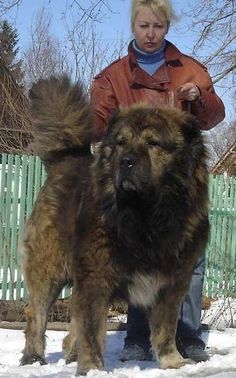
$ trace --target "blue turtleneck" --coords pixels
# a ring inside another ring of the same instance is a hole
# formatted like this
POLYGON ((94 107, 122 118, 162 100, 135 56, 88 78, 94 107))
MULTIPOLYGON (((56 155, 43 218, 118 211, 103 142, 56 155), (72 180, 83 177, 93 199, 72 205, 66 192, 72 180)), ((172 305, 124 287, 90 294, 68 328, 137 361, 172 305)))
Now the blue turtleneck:
POLYGON ((153 53, 147 53, 143 51, 138 48, 134 40, 133 39, 132 46, 134 50, 137 62, 140 67, 151 76, 155 73, 160 66, 164 64, 165 60, 164 51, 166 43, 165 40, 161 48, 153 53))

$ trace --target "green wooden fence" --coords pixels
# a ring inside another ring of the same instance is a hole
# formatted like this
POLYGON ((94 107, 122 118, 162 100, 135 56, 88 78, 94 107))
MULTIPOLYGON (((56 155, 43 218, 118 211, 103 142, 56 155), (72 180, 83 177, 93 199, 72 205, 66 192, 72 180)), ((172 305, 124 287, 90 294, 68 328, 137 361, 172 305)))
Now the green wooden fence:
POLYGON ((21 243, 25 222, 31 211, 38 192, 45 178, 45 172, 39 158, 32 156, 22 156, 1 154, 0 177, 0 270, 0 299, 18 299, 26 297, 26 290, 24 286, 21 270, 21 256, 22 252, 21 243))
MULTIPOLYGON (((46 174, 39 158, 34 156, 19 156, 2 154, 0 157, 1 161, 0 166, 0 278, 0 300, 24 299, 27 298, 27 291, 24 285, 21 269, 21 259, 22 249, 21 242, 24 230, 25 222, 32 210, 33 204, 45 178, 46 174)), ((206 254, 207 258, 207 265, 204 288, 205 294, 211 297, 236 296, 235 282, 236 276, 236 177, 229 177, 222 175, 212 176, 211 174, 210 179, 209 192, 211 204, 210 212, 211 232, 206 254)), ((62 296, 68 295, 68 290, 64 290, 62 296)))
POLYGON ((208 296, 214 297, 219 296, 219 297, 228 296, 236 297, 236 176, 229 176, 222 174, 224 175, 210 175, 209 195, 211 203, 210 215, 211 231, 208 246, 206 253, 207 259, 207 267, 205 279, 205 290, 208 296))

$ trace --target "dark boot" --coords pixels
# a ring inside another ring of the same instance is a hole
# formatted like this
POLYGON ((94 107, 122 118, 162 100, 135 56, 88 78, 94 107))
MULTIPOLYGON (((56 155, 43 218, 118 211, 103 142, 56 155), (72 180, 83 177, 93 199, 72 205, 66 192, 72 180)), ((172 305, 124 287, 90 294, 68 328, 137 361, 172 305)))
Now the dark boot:
POLYGON ((153 360, 153 355, 151 351, 151 345, 149 340, 150 336, 150 332, 147 318, 143 310, 138 307, 130 306, 128 307, 127 328, 127 335, 124 341, 124 348, 120 354, 119 358, 122 362, 132 360, 153 360))
POLYGON ((189 358, 196 362, 206 361, 209 360, 209 356, 206 350, 205 349, 205 343, 200 339, 188 338, 182 339, 178 337, 176 339, 176 345, 179 352, 182 356, 184 358, 189 358))
POLYGON ((147 348, 146 346, 135 344, 126 344, 123 349, 119 356, 119 360, 123 362, 133 360, 140 360, 138 361, 146 360, 150 361, 153 360, 153 355, 151 349, 152 348, 147 348))

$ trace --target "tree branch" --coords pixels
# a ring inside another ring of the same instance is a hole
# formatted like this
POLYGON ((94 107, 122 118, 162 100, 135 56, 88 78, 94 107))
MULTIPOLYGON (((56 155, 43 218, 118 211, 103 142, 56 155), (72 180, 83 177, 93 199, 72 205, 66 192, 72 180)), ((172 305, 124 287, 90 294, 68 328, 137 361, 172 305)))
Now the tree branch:
POLYGON ((227 69, 216 75, 214 76, 217 77, 213 80, 213 84, 215 84, 224 78, 230 73, 234 71, 236 68, 236 63, 234 64, 227 69))

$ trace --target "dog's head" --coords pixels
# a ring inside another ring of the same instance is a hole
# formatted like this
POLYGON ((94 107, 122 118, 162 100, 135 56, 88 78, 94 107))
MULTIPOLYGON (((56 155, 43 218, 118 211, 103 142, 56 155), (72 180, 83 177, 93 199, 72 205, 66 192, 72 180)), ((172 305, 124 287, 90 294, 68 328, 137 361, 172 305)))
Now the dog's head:
POLYGON ((200 131, 195 117, 177 110, 171 109, 156 108, 142 105, 137 105, 127 109, 122 109, 117 112, 110 121, 107 133, 104 138, 102 143, 97 165, 101 167, 100 175, 109 181, 109 194, 113 191, 121 197, 126 198, 130 201, 132 197, 145 197, 154 195, 165 187, 168 180, 168 190, 177 190, 176 181, 180 184, 185 185, 184 181, 193 179, 196 174, 198 167, 205 164, 205 151, 200 131))

